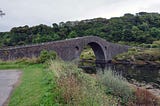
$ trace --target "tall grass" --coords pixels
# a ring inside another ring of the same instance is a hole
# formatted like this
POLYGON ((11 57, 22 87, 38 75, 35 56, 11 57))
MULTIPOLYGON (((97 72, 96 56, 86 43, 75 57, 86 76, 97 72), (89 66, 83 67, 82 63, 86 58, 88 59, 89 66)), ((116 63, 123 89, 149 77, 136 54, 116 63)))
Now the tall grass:
POLYGON ((104 86, 105 84, 106 94, 109 94, 114 95, 120 98, 120 101, 121 105, 130 106, 159 106, 160 104, 160 100, 150 92, 145 89, 135 87, 127 82, 126 79, 124 79, 121 75, 117 74, 116 75, 113 71, 109 70, 105 70, 104 73, 100 72, 98 72, 98 78, 101 84, 102 83, 104 86))
POLYGON ((99 81, 103 84, 105 85, 106 89, 106 94, 111 94, 116 96, 120 98, 121 98, 121 102, 122 104, 126 104, 129 100, 133 100, 134 98, 134 90, 130 87, 128 82, 120 75, 114 73, 113 71, 109 70, 105 70, 104 73, 100 72, 98 73, 99 81))
POLYGON ((59 101, 59 104, 63 105, 74 106, 112 106, 116 105, 116 102, 106 95, 105 94, 103 87, 97 82, 96 78, 84 73, 83 72, 81 69, 77 68, 77 66, 71 63, 66 63, 62 61, 51 61, 50 64, 50 69, 54 76, 56 80, 57 86, 59 89, 59 97, 61 97, 63 101, 59 101))

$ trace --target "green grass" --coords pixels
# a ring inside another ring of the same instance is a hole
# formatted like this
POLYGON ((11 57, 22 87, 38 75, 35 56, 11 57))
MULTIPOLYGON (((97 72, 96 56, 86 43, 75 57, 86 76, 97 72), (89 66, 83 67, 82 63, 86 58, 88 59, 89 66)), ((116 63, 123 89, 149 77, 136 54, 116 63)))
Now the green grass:
POLYGON ((9 106, 39 106, 44 95, 46 91, 47 87, 44 82, 44 77, 45 71, 44 73, 45 68, 44 65, 40 64, 27 65, 23 64, 18 64, 14 62, 9 62, 5 63, 1 62, 0 65, 0 69, 17 69, 22 71, 22 75, 20 81, 20 85, 17 86, 19 87, 16 87, 11 96, 11 98, 9 102, 9 106))
POLYGON ((12 62, 5 62, 7 63, 3 62, 0 62, 0 69, 19 69, 24 67, 26 65, 20 64, 16 64, 12 62))
MULTIPOLYGON (((77 68, 77 67, 75 64, 71 63, 66 63, 62 61, 51 61, 50 64, 50 72, 54 74, 56 79, 56 83, 58 86, 59 92, 61 99, 57 99, 57 100, 61 105, 72 106, 115 106, 117 102, 116 98, 110 95, 106 95, 105 93, 104 86, 99 83, 98 84, 97 78, 83 72, 82 69, 77 68), (62 102, 58 100, 62 100, 64 102, 62 102)), ((54 88, 53 91, 55 90, 54 88)))
POLYGON ((17 69, 22 71, 22 75, 20 80, 20 84, 15 88, 11 96, 11 98, 9 102, 9 106, 60 106, 58 105, 65 106, 116 106, 118 102, 118 97, 116 96, 123 96, 127 98, 130 96, 130 90, 127 85, 127 82, 125 82, 119 78, 115 78, 118 76, 114 76, 113 73, 108 73, 105 75, 101 75, 100 78, 97 76, 92 76, 85 73, 74 64, 72 63, 68 63, 58 60, 54 61, 51 61, 48 65, 42 64, 36 64, 33 62, 20 61, 4 62, 0 62, 0 69, 17 69), (110 94, 107 93, 111 91, 114 91, 110 94), (106 87, 108 88, 110 89, 106 89, 106 87))

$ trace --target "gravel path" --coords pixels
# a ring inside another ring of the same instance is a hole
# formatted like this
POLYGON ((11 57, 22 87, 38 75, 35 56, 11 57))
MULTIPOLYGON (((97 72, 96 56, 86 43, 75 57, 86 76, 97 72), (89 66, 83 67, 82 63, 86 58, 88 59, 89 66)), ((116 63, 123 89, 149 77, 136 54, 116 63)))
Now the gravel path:
POLYGON ((7 104, 8 103, 6 103, 9 98, 10 95, 13 89, 15 84, 18 83, 18 80, 21 74, 21 71, 15 70, 0 70, 0 106, 3 106, 7 104))

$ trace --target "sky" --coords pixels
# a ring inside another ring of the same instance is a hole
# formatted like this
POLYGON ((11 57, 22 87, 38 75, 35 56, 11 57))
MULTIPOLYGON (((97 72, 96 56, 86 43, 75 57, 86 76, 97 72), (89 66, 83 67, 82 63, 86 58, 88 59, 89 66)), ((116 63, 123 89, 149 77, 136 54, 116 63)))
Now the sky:
POLYGON ((156 12, 160 13, 160 0, 0 0, 0 10, 2 10, 6 15, 2 17, 0 17, 0 32, 9 31, 10 31, 11 28, 26 25, 33 26, 41 24, 45 24, 51 26, 53 22, 54 23, 64 22, 69 21, 78 21, 88 19, 96 18, 100 17, 110 19, 108 18, 122 16, 126 13, 130 13, 134 14, 140 12, 156 12))

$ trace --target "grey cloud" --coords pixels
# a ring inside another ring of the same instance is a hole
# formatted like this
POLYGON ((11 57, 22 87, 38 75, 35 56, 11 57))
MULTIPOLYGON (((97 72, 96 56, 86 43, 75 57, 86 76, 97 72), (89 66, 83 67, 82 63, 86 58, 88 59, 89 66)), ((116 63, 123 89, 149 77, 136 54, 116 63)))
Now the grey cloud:
POLYGON ((55 22, 57 23, 62 21, 75 20, 79 20, 89 18, 104 17, 108 18, 122 15, 127 12, 129 12, 133 13, 141 11, 141 9, 148 8, 148 10, 152 10, 153 8, 159 12, 158 9, 160 9, 157 5, 157 7, 152 7, 152 6, 156 0, 153 0, 153 2, 149 1, 151 0, 141 0, 137 1, 129 0, 0 0, 0 8, 3 9, 6 14, 7 15, 2 18, 0 18, 0 31, 7 31, 14 27, 22 25, 31 25, 29 26, 40 24, 45 24, 50 25, 55 22), (146 1, 147 1, 148 4, 146 4, 146 1), (150 8, 147 6, 151 6, 150 8))

